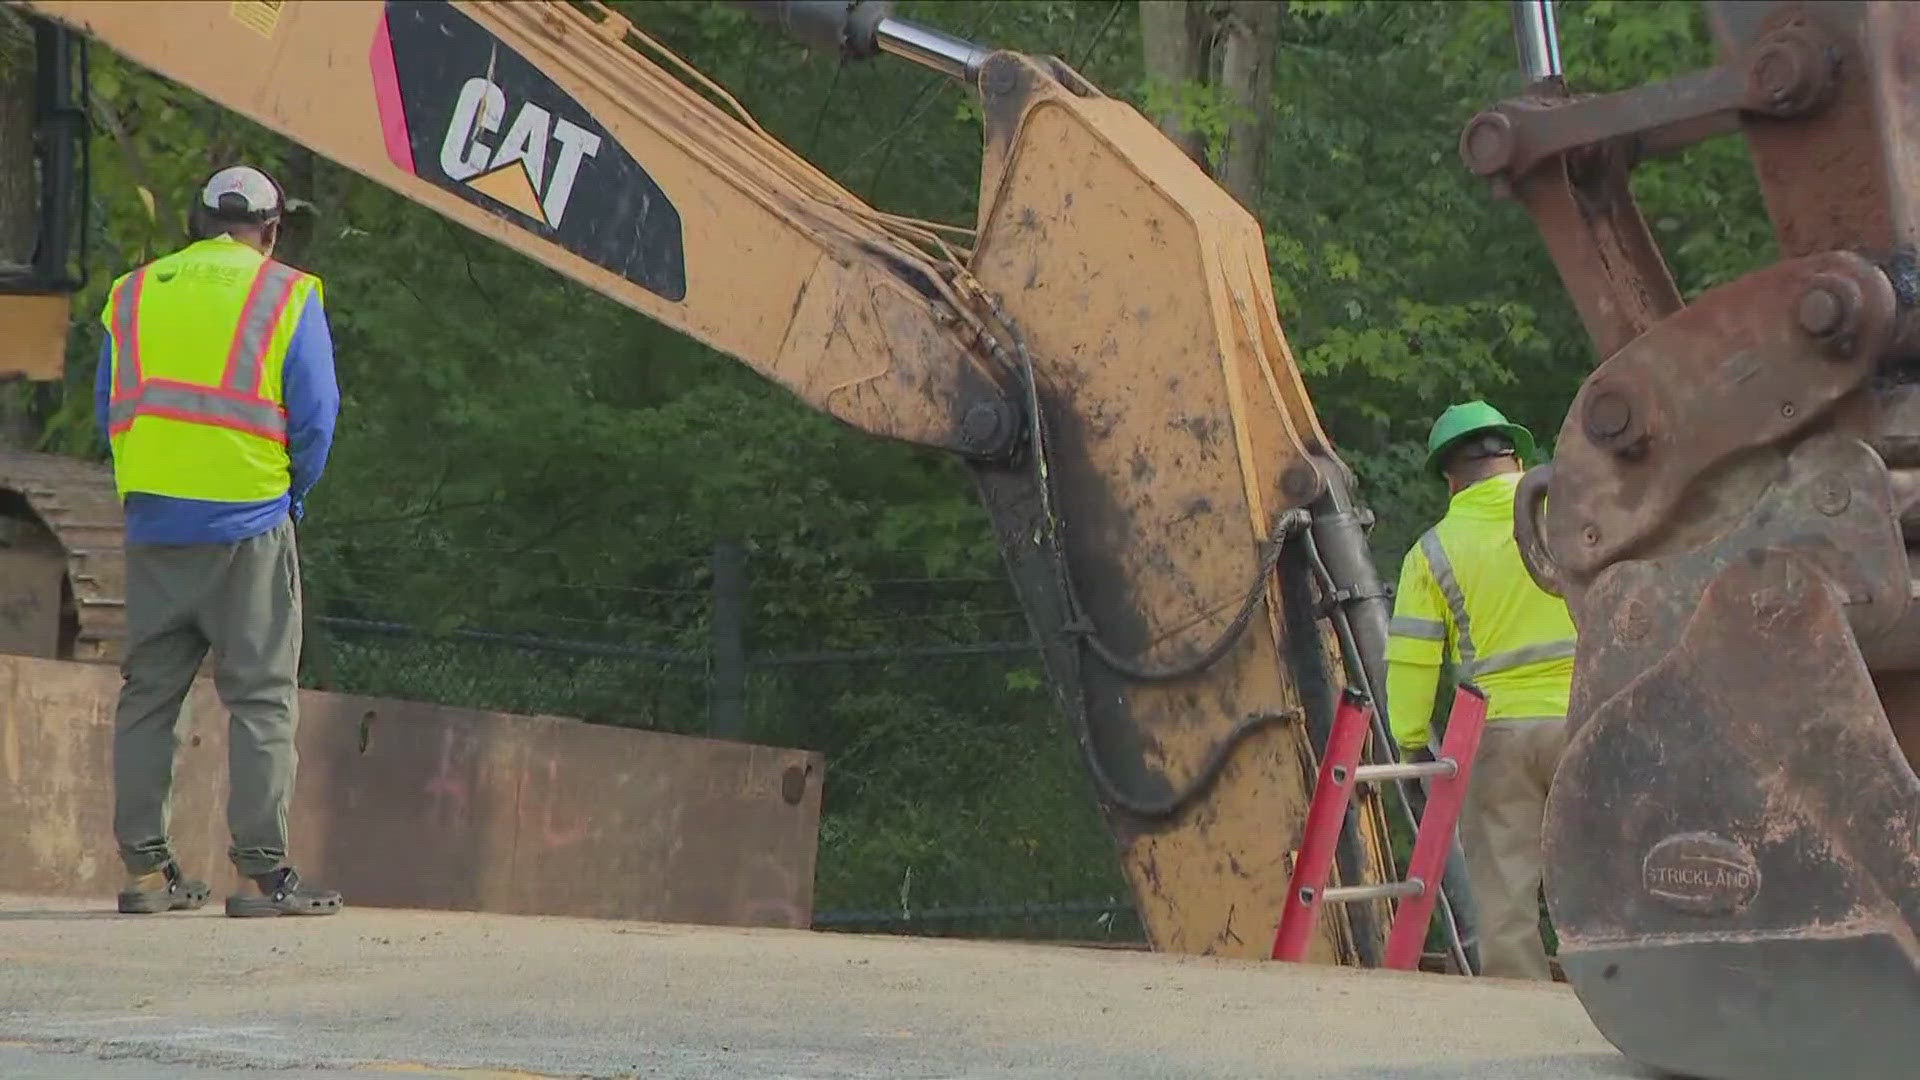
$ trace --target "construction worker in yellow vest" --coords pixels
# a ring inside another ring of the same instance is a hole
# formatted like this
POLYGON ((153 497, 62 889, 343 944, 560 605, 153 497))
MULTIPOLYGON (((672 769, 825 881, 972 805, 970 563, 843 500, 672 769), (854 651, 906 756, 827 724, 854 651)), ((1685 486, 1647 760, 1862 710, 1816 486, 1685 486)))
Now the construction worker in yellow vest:
POLYGON ((1390 727, 1404 754, 1430 746, 1429 717, 1444 659, 1450 657, 1457 678, 1474 682, 1488 696, 1488 719, 1458 825, 1475 907, 1483 975, 1543 980, 1551 977, 1539 925, 1538 891, 1542 880, 1542 825, 1547 791, 1565 743, 1575 641, 1574 626, 1564 601, 1539 589, 1521 561, 1514 536, 1514 505, 1524 462, 1535 454, 1532 435, 1483 401, 1448 408, 1430 430, 1426 468, 1449 487, 1448 512, 1406 555, 1399 580, 1387 649, 1390 727))
POLYGON ((296 771, 297 669, 301 639, 300 580, 293 524, 326 462, 340 401, 319 279, 273 260, 283 203, 279 186, 257 169, 236 165, 213 174, 202 190, 192 219, 197 242, 116 279, 101 317, 106 333, 96 384, 96 419, 108 442, 125 517, 126 641, 114 742, 115 834, 129 879, 117 898, 120 912, 146 913, 199 908, 211 890, 182 871, 172 852, 168 822, 178 721, 184 695, 211 648, 217 692, 231 716, 228 735, 230 860, 249 883, 225 901, 229 916, 328 915, 342 906, 339 894, 304 883, 288 861, 288 811, 296 771))

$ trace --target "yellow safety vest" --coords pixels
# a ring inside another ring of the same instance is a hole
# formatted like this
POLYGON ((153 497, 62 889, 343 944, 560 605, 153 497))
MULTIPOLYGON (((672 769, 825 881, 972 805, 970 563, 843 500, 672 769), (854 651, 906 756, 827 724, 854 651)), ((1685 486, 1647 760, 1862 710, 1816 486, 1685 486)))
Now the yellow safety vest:
POLYGON ((1443 658, 1451 655, 1458 678, 1474 682, 1487 694, 1489 720, 1564 718, 1568 710, 1575 648, 1575 629, 1565 601, 1540 589, 1524 569, 1513 533, 1514 501, 1520 474, 1491 476, 1454 495, 1444 519, 1424 536, 1403 561, 1388 641, 1388 704, 1394 737, 1405 748, 1428 743, 1428 719, 1443 658))
POLYGON ((222 502, 253 502, 276 498, 290 490, 290 470, 282 379, 285 358, 304 306, 322 294, 319 279, 272 260, 228 236, 201 241, 116 279, 101 317, 112 341, 112 384, 109 409, 109 434, 117 487, 122 500, 131 492, 222 502))

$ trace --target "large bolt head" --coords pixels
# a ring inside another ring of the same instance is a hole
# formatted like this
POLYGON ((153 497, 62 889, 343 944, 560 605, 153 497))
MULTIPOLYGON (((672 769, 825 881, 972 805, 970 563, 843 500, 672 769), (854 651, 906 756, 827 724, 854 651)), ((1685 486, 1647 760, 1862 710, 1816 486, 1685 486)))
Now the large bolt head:
POLYGON ((1811 26, 1800 25, 1781 28, 1768 36, 1754 53, 1747 71, 1746 102, 1748 108, 1777 117, 1804 116, 1820 109, 1830 99, 1834 89, 1838 55, 1825 36, 1811 26))
POLYGON ((1807 58, 1797 42, 1773 42, 1762 49, 1755 59, 1750 70, 1751 85, 1756 92, 1770 102, 1783 104, 1792 98, 1809 75, 1807 58))
POLYGON ((1626 432, 1632 421, 1632 407, 1626 396, 1616 390, 1601 390, 1589 399, 1583 410, 1583 419, 1586 432, 1595 442, 1609 442, 1626 432))
POLYGON ((980 72, 980 85, 984 94, 991 96, 1000 96, 1012 93, 1019 88, 1019 73, 1016 69, 1014 60, 1009 57, 996 56, 988 60, 980 72))
POLYGON ((972 453, 986 455, 1003 450, 1015 427, 1012 411, 1004 402, 982 400, 971 403, 964 412, 961 423, 961 440, 965 448, 972 453))
POLYGON ((1843 325, 1846 313, 1843 302, 1834 290, 1817 284, 1802 295, 1798 308, 1799 326, 1808 334, 1818 337, 1824 337, 1837 331, 1843 325))
POLYGON ((1491 111, 1476 115, 1464 130, 1461 137, 1461 154, 1468 168, 1477 175, 1490 176, 1506 168, 1511 162, 1515 147, 1512 121, 1502 113, 1491 111))
POLYGON ((1858 341, 1857 328, 1863 299, 1861 287, 1848 277, 1833 273, 1819 273, 1810 280, 1795 307, 1796 322, 1802 331, 1825 344, 1824 352, 1830 359, 1843 360, 1853 355, 1858 341))

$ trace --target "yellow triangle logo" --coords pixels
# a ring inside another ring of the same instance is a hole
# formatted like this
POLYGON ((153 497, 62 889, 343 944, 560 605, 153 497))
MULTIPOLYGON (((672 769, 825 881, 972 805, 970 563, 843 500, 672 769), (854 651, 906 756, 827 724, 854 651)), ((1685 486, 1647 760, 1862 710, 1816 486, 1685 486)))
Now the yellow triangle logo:
POLYGON ((468 184, 475 190, 545 225, 549 225, 523 161, 516 160, 474 178, 468 184))

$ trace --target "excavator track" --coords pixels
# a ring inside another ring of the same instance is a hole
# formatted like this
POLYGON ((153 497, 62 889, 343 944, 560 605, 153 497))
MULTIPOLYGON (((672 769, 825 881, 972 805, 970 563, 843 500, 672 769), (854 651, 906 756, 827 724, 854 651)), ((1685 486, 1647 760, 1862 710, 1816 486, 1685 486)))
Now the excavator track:
MULTIPOLYGON (((48 552, 55 544, 66 566, 57 639, 35 652, 61 659, 116 664, 121 658, 125 636, 124 520, 110 467, 56 455, 0 449, 0 520, 10 526, 0 546, 48 552)), ((0 582, 0 607, 17 591, 34 588, 36 583, 7 574, 0 582)))

